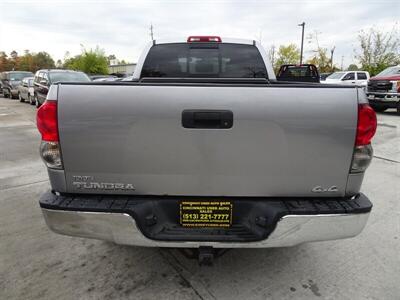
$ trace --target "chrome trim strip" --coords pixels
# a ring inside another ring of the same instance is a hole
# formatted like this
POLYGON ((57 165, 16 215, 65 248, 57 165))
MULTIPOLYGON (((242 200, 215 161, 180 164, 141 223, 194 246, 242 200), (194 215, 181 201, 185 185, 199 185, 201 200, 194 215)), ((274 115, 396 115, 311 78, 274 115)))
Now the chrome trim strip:
POLYGON ((373 92, 368 91, 366 92, 367 96, 370 95, 385 95, 400 96, 400 93, 394 92, 373 92))
POLYGON ((278 223, 276 228, 268 238, 262 241, 242 243, 218 242, 178 242, 158 241, 149 239, 143 235, 136 225, 135 220, 127 214, 119 213, 110 213, 67 211, 46 209, 42 208, 43 215, 49 228, 56 233, 72 236, 91 238, 110 241, 120 244, 150 247, 171 247, 196 248, 202 246, 209 246, 217 248, 258 248, 281 247, 292 246, 308 242, 331 240, 353 237, 359 234, 365 226, 370 213, 356 214, 331 214, 309 215, 292 215, 284 216, 278 223))

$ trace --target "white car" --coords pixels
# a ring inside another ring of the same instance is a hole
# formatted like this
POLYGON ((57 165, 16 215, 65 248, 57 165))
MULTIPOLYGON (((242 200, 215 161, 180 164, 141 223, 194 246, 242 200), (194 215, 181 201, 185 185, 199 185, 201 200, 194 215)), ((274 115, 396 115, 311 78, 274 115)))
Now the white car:
POLYGON ((33 83, 34 77, 27 77, 23 79, 17 89, 18 89, 18 97, 20 101, 21 102, 25 102, 25 100, 29 100, 28 101, 31 105, 35 104, 34 97, 34 92, 33 83))
POLYGON ((367 86, 368 81, 370 77, 369 72, 363 71, 346 71, 342 72, 336 72, 327 77, 325 81, 321 81, 321 83, 330 84, 345 84, 356 85, 367 86))

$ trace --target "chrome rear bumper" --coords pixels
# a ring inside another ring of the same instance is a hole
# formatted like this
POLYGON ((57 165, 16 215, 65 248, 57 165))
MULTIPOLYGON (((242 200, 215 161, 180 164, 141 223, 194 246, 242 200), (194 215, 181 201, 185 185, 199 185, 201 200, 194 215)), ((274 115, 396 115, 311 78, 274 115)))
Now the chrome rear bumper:
POLYGON ((216 248, 260 248, 293 246, 307 242, 333 240, 353 237, 359 234, 365 226, 369 216, 369 212, 365 213, 349 214, 326 214, 304 215, 291 215, 283 216, 278 222, 274 230, 267 239, 254 242, 218 242, 196 241, 162 241, 150 239, 143 235, 133 218, 129 215, 125 213, 97 212, 71 211, 57 210, 42 208, 43 215, 49 228, 53 231, 60 234, 111 241, 119 244, 152 247, 172 247, 195 248, 203 246, 210 246, 216 248))

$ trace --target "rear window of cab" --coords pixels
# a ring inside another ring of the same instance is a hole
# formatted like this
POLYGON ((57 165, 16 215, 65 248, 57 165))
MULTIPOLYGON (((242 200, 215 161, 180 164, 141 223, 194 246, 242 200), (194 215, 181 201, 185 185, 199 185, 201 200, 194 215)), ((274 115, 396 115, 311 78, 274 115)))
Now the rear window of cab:
POLYGON ((207 78, 267 78, 267 71, 261 55, 257 48, 253 45, 220 43, 178 43, 174 44, 166 44, 154 45, 150 50, 145 60, 140 77, 161 77, 184 78, 188 77, 207 78))

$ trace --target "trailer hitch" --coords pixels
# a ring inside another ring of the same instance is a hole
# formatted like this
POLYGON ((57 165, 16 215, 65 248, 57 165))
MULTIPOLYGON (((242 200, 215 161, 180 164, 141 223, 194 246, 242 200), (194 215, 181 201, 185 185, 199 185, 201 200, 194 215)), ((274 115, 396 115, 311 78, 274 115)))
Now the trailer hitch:
POLYGON ((200 266, 204 265, 208 266, 212 266, 213 264, 215 253, 216 251, 211 247, 200 247, 198 250, 198 262, 200 266))
POLYGON ((226 252, 231 249, 216 249, 212 247, 208 247, 202 246, 204 247, 199 247, 198 249, 188 248, 179 248, 180 252, 186 257, 190 259, 198 259, 198 262, 200 266, 212 266, 215 258, 219 257, 226 253, 226 252))

